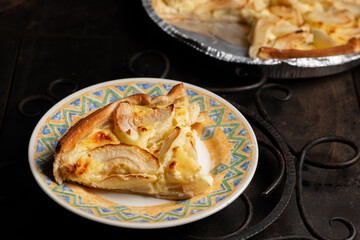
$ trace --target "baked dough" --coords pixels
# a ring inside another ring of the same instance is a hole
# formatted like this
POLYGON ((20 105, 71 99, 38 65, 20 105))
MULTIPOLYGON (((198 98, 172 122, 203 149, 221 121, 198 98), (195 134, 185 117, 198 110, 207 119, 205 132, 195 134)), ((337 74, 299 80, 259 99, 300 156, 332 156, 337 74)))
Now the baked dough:
POLYGON ((165 20, 174 20, 193 19, 201 21, 232 22, 245 23, 251 29, 248 34, 249 46, 248 55, 253 58, 269 59, 274 58, 280 59, 304 57, 320 57, 360 52, 360 0, 354 0, 235 0, 150 0, 155 11, 165 20))
POLYGON ((136 94, 114 102, 86 116, 69 129, 65 135, 59 141, 55 151, 55 160, 53 166, 53 173, 57 183, 61 184, 65 181, 75 182, 90 187, 128 193, 142 194, 165 199, 186 199, 207 191, 212 186, 212 178, 204 171, 199 163, 195 146, 195 132, 191 127, 204 117, 197 104, 190 105, 183 84, 177 84, 167 95, 152 97, 144 94, 136 94))

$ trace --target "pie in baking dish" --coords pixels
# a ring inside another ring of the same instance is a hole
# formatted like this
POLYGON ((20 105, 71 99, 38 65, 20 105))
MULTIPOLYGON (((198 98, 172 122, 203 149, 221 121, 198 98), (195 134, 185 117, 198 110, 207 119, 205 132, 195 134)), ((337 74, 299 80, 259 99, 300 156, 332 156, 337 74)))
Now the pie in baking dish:
POLYGON ((167 199, 186 199, 207 191, 212 184, 212 177, 204 171, 199 163, 195 146, 195 132, 191 127, 204 117, 197 104, 190 105, 183 84, 177 84, 167 95, 152 97, 145 94, 136 94, 116 101, 96 111, 85 117, 72 126, 60 140, 56 148, 53 171, 56 182, 60 184, 64 181, 75 182, 89 187, 129 193, 134 193, 167 199))
POLYGON ((155 11, 165 20, 174 20, 193 19, 201 21, 232 22, 246 23, 250 28, 248 38, 250 47, 248 53, 250 57, 255 58, 269 59, 274 58, 281 59, 303 57, 319 57, 360 52, 360 0, 354 0, 150 0, 155 11))

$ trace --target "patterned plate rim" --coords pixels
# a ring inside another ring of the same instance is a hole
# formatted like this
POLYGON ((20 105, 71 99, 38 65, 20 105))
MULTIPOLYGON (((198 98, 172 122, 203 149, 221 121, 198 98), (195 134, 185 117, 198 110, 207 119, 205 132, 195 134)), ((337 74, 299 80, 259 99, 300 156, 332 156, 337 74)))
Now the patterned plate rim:
POLYGON ((39 121, 34 129, 29 142, 28 153, 29 163, 31 171, 36 181, 43 191, 52 199, 60 205, 70 211, 85 218, 98 222, 106 224, 120 227, 144 229, 161 228, 177 226, 193 222, 209 216, 221 210, 233 202, 247 187, 253 178, 258 162, 258 147, 255 134, 252 128, 244 116, 230 103, 221 97, 203 88, 187 83, 174 80, 154 78, 123 78, 125 79, 120 79, 102 82, 82 89, 68 96, 60 101, 48 110, 39 121), (207 95, 219 101, 237 115, 242 123, 244 124, 252 142, 252 157, 250 166, 246 173, 245 179, 238 185, 234 187, 235 189, 232 194, 219 203, 197 214, 189 216, 172 221, 165 221, 154 223, 143 224, 135 222, 119 222, 108 219, 98 217, 80 210, 60 199, 46 184, 40 174, 35 163, 34 155, 37 137, 46 120, 58 109, 74 98, 90 91, 115 84, 127 84, 138 83, 140 82, 147 82, 169 84, 174 84, 183 83, 186 89, 190 88, 207 95))

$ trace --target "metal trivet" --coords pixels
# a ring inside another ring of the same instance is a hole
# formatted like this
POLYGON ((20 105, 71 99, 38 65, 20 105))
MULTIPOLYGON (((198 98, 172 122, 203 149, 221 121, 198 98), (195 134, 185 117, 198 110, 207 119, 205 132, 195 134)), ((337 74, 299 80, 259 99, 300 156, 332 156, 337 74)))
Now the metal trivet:
MULTIPOLYGON (((253 205, 250 198, 244 192, 240 197, 246 207, 246 217, 242 225, 233 231, 224 235, 219 236, 203 237, 192 235, 187 236, 191 239, 248 239, 262 232, 274 222, 283 212, 287 207, 292 195, 295 191, 298 210, 303 222, 311 236, 305 236, 295 235, 272 238, 270 240, 301 239, 309 240, 318 239, 329 239, 322 235, 313 225, 303 204, 302 183, 302 171, 305 164, 319 168, 330 169, 343 169, 351 166, 358 162, 360 158, 360 148, 358 144, 343 137, 337 136, 326 136, 315 139, 307 143, 300 151, 295 149, 290 141, 286 140, 274 125, 263 104, 261 98, 263 90, 268 89, 276 89, 282 91, 287 95, 283 98, 275 98, 280 101, 288 101, 291 97, 291 93, 290 89, 283 85, 271 83, 267 83, 268 78, 261 70, 253 72, 249 72, 241 70, 236 74, 241 78, 257 78, 256 82, 243 86, 224 88, 206 88, 209 90, 218 93, 236 93, 250 91, 255 91, 254 96, 256 107, 259 113, 253 111, 235 102, 231 102, 249 121, 253 125, 265 135, 272 144, 261 141, 259 141, 259 146, 266 148, 274 155, 278 162, 279 169, 275 180, 258 196, 267 197, 277 189, 281 189, 281 195, 275 206, 268 215, 256 223, 252 224, 254 212, 253 205), (355 151, 354 156, 349 160, 339 163, 321 163, 309 158, 308 153, 312 148, 318 145, 328 142, 345 144, 355 151)), ((132 76, 142 77, 147 76, 164 78, 168 75, 170 67, 170 62, 167 56, 162 52, 158 50, 151 49, 136 53, 128 60, 127 67, 132 76), (157 66, 153 69, 154 64, 157 66)), ((21 114, 27 117, 37 117, 41 115, 41 110, 35 110, 28 106, 37 102, 49 104, 53 104, 66 95, 76 91, 77 87, 76 82, 68 79, 56 79, 49 84, 46 94, 33 95, 22 99, 18 105, 18 109, 21 114), (66 84, 68 91, 60 95, 55 92, 55 88, 66 84)), ((355 239, 357 233, 354 224, 342 217, 333 217, 330 221, 330 225, 334 222, 340 222, 347 228, 349 233, 346 240, 351 240, 355 239)))

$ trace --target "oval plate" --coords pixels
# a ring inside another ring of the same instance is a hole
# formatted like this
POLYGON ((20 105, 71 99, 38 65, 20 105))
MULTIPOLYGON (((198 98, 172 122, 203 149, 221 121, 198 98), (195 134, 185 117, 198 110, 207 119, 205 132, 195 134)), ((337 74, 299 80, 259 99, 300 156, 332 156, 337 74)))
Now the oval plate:
POLYGON ((181 225, 201 219, 214 213, 224 208, 237 198, 246 188, 254 175, 258 159, 258 147, 254 132, 248 122, 239 111, 224 99, 206 90, 193 85, 184 83, 190 103, 200 105, 202 111, 208 111, 208 118, 196 129, 198 136, 196 148, 198 152, 200 164, 209 171, 214 180, 213 185, 209 192, 184 201, 171 201, 129 194, 124 194, 95 190, 75 184, 65 183, 58 185, 54 180, 52 172, 53 154, 58 141, 67 130, 84 115, 111 102, 136 93, 144 93, 153 96, 166 94, 172 87, 180 82, 169 80, 150 78, 132 78, 105 82, 91 86, 70 95, 59 102, 48 111, 40 120, 34 130, 31 137, 28 150, 30 168, 38 184, 56 202, 67 209, 83 217, 106 224, 123 227, 134 228, 160 228, 181 225))

